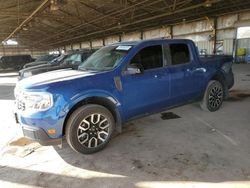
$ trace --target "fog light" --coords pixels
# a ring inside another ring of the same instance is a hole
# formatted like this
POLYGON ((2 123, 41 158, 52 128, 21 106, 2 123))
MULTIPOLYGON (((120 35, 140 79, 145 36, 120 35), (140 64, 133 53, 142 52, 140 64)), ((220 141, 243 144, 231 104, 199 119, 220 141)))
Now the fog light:
POLYGON ((47 131, 49 134, 56 134, 56 130, 55 129, 51 129, 47 131))

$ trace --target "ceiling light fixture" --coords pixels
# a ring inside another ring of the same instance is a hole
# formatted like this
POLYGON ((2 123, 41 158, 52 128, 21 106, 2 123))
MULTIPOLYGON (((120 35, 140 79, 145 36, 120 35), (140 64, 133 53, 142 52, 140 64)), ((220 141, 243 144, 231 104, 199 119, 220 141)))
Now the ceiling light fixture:
POLYGON ((206 0, 204 6, 208 8, 211 7, 212 7, 212 2, 210 0, 206 0))
POLYGON ((22 30, 27 31, 28 29, 28 28, 25 24, 22 28, 22 30))
POLYGON ((59 10, 59 6, 58 5, 57 0, 52 0, 50 1, 51 5, 50 3, 50 9, 51 11, 55 11, 59 10))

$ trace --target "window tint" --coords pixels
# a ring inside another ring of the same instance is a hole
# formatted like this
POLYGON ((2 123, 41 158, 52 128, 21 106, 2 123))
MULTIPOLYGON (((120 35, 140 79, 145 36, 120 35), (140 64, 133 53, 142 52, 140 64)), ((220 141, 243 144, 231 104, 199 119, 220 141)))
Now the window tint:
POLYGON ((185 44, 170 44, 170 49, 172 64, 173 65, 183 64, 191 62, 190 61, 190 55, 188 46, 185 44))
MULTIPOLYGON (((84 63, 78 68, 83 70, 85 69, 90 70, 103 71, 107 70, 111 70, 117 66, 127 54, 128 52, 128 50, 121 50, 117 49, 121 46, 107 46, 100 49, 94 53, 88 58, 84 62, 84 63)), ((132 48, 132 46, 129 47, 132 48)))
POLYGON ((79 63, 77 64, 81 63, 81 54, 75 53, 77 54, 73 54, 68 57, 64 60, 64 63, 69 64, 75 64, 79 63))
POLYGON ((160 45, 156 45, 158 46, 153 46, 147 47, 139 51, 134 57, 131 61, 131 64, 138 64, 138 63, 142 64, 142 65, 145 70, 150 69, 156 68, 158 67, 162 67, 163 65, 162 50, 162 46, 160 45))

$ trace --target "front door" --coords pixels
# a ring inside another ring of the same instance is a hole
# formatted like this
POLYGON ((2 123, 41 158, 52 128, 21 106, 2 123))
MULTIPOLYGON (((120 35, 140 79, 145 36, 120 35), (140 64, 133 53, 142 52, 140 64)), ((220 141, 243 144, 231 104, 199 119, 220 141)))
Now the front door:
POLYGON ((143 66, 144 72, 140 74, 126 74, 122 76, 123 94, 123 101, 124 109, 126 109, 126 118, 130 118, 136 116, 145 114, 155 112, 166 106, 170 95, 170 76, 167 69, 163 64, 162 45, 157 45, 155 46, 145 47, 136 54, 132 59, 130 64, 139 64, 143 66))

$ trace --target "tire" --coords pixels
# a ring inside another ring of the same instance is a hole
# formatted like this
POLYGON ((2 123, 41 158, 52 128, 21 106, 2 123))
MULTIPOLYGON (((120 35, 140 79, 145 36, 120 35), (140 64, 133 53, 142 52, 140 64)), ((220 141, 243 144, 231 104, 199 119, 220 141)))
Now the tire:
POLYGON ((221 106, 223 102, 224 96, 224 90, 223 86, 219 81, 213 80, 208 83, 208 84, 202 100, 200 105, 203 110, 213 112, 218 110, 221 106))
POLYGON ((232 71, 232 69, 230 69, 229 74, 229 80, 227 82, 229 83, 228 88, 228 90, 232 88, 234 84, 234 75, 232 71))
POLYGON ((67 122, 65 131, 66 139, 71 148, 77 152, 84 154, 89 154, 97 152, 103 149, 107 145, 110 140, 115 127, 115 123, 114 118, 110 111, 104 107, 99 105, 92 104, 88 104, 81 107, 72 113, 70 117, 67 122))

